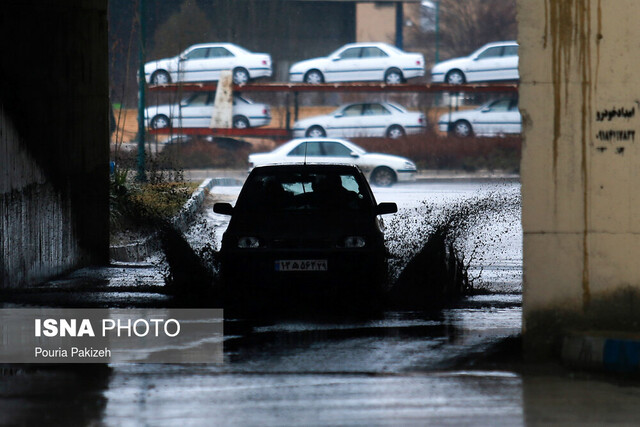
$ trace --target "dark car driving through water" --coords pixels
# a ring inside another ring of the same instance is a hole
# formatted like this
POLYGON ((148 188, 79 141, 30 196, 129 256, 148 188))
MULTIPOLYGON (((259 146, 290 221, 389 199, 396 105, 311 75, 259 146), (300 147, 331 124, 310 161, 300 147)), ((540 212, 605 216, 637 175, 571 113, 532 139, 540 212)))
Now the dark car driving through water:
POLYGON ((243 299, 283 298, 299 301, 305 297, 365 297, 377 293, 386 274, 386 250, 379 215, 397 212, 396 203, 377 203, 364 175, 356 166, 328 164, 304 165, 266 165, 254 168, 246 180, 234 207, 227 203, 216 203, 213 211, 217 213, 231 215, 231 220, 222 240, 221 266, 226 296, 243 299))

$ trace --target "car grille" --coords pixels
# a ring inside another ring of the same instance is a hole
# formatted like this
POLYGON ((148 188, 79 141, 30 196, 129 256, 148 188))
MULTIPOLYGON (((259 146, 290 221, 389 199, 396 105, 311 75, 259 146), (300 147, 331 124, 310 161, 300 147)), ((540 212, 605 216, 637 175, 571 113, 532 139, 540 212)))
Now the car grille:
POLYGON ((275 239, 271 241, 271 247, 279 249, 320 249, 333 248, 336 246, 334 241, 332 239, 320 238, 288 238, 286 239, 275 239))

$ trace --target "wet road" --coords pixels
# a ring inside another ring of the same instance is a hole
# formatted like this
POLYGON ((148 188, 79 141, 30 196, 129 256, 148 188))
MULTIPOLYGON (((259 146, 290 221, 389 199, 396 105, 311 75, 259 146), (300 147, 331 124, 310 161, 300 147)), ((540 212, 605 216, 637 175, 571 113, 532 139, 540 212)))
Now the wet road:
MULTIPOLYGON (((315 315, 254 320, 228 319, 225 325, 224 363, 219 365, 136 365, 7 368, 2 373, 0 389, 0 424, 35 424, 44 420, 61 424, 130 426, 147 425, 368 425, 513 425, 559 423, 600 423, 611 420, 627 423, 635 416, 640 389, 572 375, 557 369, 525 370, 517 358, 521 325, 521 236, 517 181, 436 181, 375 190, 378 201, 396 201, 400 212, 386 221, 386 235, 399 260, 395 268, 402 269, 402 254, 416 249, 429 220, 440 218, 447 210, 469 205, 487 206, 480 201, 490 199, 498 209, 475 209, 469 230, 461 242, 473 268, 476 294, 449 308, 435 312, 389 311, 365 318, 331 315, 315 315)), ((163 305, 169 297, 153 290, 160 285, 156 266, 122 266, 100 271, 104 301, 163 305), (122 283, 124 277, 138 277, 144 291, 123 301, 121 291, 135 293, 136 284, 122 283)), ((193 246, 204 245, 214 229, 218 240, 227 219, 208 210, 201 225, 188 233, 193 246)), ((217 187, 206 203, 210 206, 215 200, 234 201, 240 187, 217 187)), ((72 286, 61 280, 55 287, 72 286)))

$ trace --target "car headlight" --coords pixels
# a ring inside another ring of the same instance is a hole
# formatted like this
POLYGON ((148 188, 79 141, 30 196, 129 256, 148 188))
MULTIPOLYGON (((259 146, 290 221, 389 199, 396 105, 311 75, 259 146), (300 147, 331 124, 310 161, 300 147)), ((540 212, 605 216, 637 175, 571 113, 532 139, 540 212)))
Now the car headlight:
POLYGON ((237 244, 238 248, 256 248, 260 247, 260 240, 256 237, 239 237, 238 240, 237 244))
POLYGON ((408 161, 404 163, 404 169, 410 170, 414 170, 416 169, 416 165, 413 163, 408 161))
POLYGON ((363 237, 357 236, 350 236, 344 239, 344 247, 347 248, 361 248, 365 246, 366 245, 366 241, 363 237))

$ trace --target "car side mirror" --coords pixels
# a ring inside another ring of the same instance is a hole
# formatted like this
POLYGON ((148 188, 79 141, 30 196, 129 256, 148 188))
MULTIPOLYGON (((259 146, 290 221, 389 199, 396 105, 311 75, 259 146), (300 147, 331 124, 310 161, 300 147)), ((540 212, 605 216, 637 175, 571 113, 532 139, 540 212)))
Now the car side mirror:
POLYGON ((491 110, 491 108, 489 107, 483 107, 481 110, 481 112, 486 113, 486 112, 490 112, 491 110))
POLYGON ((330 59, 334 62, 337 61, 339 61, 341 58, 339 56, 337 56, 330 59))
POLYGON ((351 157, 355 158, 359 158, 360 156, 359 154, 355 152, 351 152, 350 155, 351 157))
POLYGON ((397 204, 393 202, 382 202, 384 203, 379 203, 376 208, 376 214, 379 215, 390 214, 395 213, 398 211, 397 204))
POLYGON ((215 213, 225 215, 232 215, 233 213, 233 208, 231 204, 229 203, 215 203, 213 207, 214 214, 215 213))
POLYGON ((334 118, 339 118, 343 117, 343 114, 342 113, 338 113, 334 115, 334 118))

